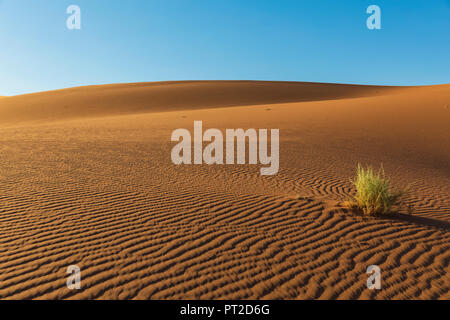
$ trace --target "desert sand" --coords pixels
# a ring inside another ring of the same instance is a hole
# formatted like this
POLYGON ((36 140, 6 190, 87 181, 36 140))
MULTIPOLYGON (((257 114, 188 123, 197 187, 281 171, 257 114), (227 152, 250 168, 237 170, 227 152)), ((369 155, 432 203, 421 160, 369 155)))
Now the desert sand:
POLYGON ((5 299, 450 299, 450 232, 450 108, 450 85, 414 87, 389 87, 302 83, 233 81, 198 81, 104 85, 83 87, 2 98, 0 102, 0 298, 5 299), (280 170, 276 176, 261 176, 256 165, 173 165, 170 158, 172 131, 178 128, 192 129, 194 120, 201 120, 207 128, 280 128, 280 170), (414 183, 406 201, 413 209, 412 217, 403 209, 399 214, 382 218, 367 218, 355 215, 342 205, 354 191, 351 181, 358 163, 378 167, 382 163, 393 184, 399 187, 414 183), (70 264, 81 267, 82 290, 68 290, 66 269, 70 264), (382 290, 368 290, 366 268, 376 264, 381 268, 382 290))

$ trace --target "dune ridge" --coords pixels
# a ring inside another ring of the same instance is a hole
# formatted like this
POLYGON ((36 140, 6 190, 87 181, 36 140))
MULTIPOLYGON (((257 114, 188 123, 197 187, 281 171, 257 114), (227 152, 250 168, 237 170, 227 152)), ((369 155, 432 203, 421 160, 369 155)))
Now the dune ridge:
POLYGON ((444 106, 450 102, 450 85, 400 88, 389 88, 312 84, 284 84, 245 82, 197 82, 190 84, 176 82, 163 84, 116 85, 72 89, 9 98, 0 103, 1 124, 0 129, 0 298, 7 299, 450 299, 450 193, 450 111, 444 106), (170 133, 177 128, 192 129, 193 120, 201 120, 208 128, 280 128, 280 170, 277 176, 261 177, 258 166, 174 166, 170 160, 170 133), (353 215, 341 204, 354 190, 350 180, 358 162, 378 166, 382 164, 395 185, 402 186, 415 182, 405 202, 415 209, 410 217, 404 207, 396 216, 370 219, 353 215), (74 263, 82 269, 82 291, 72 291, 66 288, 66 268, 74 263), (368 290, 366 268, 373 264, 381 266, 382 290, 368 290), (286 92, 299 101, 280 98, 286 92), (199 92, 208 92, 213 89, 209 96, 196 97, 199 92), (113 99, 116 107, 110 109, 106 106, 113 99), (22 115, 27 108, 36 110, 22 115))
POLYGON ((85 118, 97 116, 117 115, 152 112, 177 111, 191 109, 198 109, 278 103, 341 99, 374 95, 380 95, 399 90, 399 87, 350 85, 317 83, 287 82, 234 81, 178 81, 174 82, 163 82, 119 84, 79 87, 10 97, 0 103, 0 123, 61 120, 73 118, 85 118))

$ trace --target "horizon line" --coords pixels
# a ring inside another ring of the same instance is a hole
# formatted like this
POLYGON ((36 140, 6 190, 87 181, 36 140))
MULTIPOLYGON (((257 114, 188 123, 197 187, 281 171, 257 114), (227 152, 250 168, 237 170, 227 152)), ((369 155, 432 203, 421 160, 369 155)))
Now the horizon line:
POLYGON ((65 90, 83 88, 100 86, 119 85, 128 85, 151 84, 159 84, 157 83, 166 84, 184 83, 191 82, 193 83, 198 82, 261 82, 284 83, 293 83, 335 85, 361 86, 372 87, 386 87, 397 88, 420 87, 441 86, 450 85, 450 82, 446 83, 421 84, 409 85, 394 85, 374 84, 345 82, 328 82, 306 81, 278 80, 256 80, 242 79, 228 80, 208 79, 203 80, 173 80, 151 81, 125 82, 117 82, 103 83, 87 84, 63 87, 51 89, 47 89, 40 91, 33 91, 12 95, 0 95, 0 98, 8 98, 41 93, 61 91, 65 90))

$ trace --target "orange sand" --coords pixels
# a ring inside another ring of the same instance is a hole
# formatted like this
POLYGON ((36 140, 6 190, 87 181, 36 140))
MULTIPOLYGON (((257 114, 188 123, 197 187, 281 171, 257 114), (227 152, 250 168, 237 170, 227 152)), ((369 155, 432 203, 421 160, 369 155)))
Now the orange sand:
POLYGON ((450 85, 399 88, 324 84, 238 81, 224 82, 205 81, 129 84, 85 87, 3 98, 0 103, 0 298, 17 299, 380 299, 449 299, 450 225, 450 108, 450 85), (202 120, 205 128, 280 128, 280 170, 277 176, 261 176, 256 165, 212 166, 174 166, 170 159, 170 133, 179 127, 192 130, 193 120, 202 120), (414 215, 371 219, 354 216, 340 204, 354 191, 350 182, 358 162, 379 166, 381 162, 396 186, 415 183, 406 202, 414 207, 414 215), (66 286, 66 268, 74 263, 82 269, 82 291, 70 291, 66 286), (367 266, 380 265, 383 289, 374 291, 366 289, 367 266))

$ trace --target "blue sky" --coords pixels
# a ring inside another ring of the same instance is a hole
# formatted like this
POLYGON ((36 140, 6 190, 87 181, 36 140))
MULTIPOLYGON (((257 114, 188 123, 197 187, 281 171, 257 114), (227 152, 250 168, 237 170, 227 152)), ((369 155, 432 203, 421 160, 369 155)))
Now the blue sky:
POLYGON ((171 80, 230 79, 304 81, 369 84, 412 85, 450 83, 450 0, 370 0, 339 1, 335 0, 78 0, 0 0, 0 95, 11 95, 83 85, 112 83, 171 80), (369 30, 366 26, 366 9, 371 3, 381 7, 381 30, 369 30), (67 6, 75 4, 81 8, 81 30, 67 30, 67 6))

